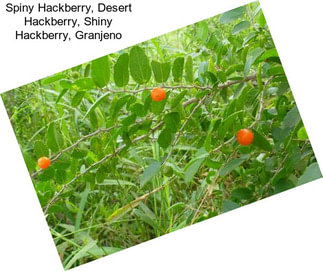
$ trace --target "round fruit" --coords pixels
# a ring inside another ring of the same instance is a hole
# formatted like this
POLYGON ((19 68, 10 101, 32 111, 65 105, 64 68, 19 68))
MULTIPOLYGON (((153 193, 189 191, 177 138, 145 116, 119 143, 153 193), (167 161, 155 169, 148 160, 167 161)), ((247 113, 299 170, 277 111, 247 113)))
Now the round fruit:
POLYGON ((164 171, 163 169, 163 174, 168 177, 171 177, 173 174, 173 168, 169 166, 165 166, 164 171))
POLYGON ((158 102, 164 100, 166 97, 166 93, 164 89, 159 87, 152 89, 151 92, 151 96, 153 101, 157 101, 158 102))
POLYGON ((75 79, 78 79, 80 75, 79 72, 75 71, 72 73, 72 77, 75 79))
POLYGON ((48 158, 46 157, 42 157, 38 159, 38 166, 42 169, 46 169, 50 166, 51 162, 52 161, 48 158))
POLYGON ((254 140, 254 136, 253 132, 249 129, 242 129, 238 131, 236 135, 238 143, 241 145, 246 146, 250 145, 253 141, 254 140))

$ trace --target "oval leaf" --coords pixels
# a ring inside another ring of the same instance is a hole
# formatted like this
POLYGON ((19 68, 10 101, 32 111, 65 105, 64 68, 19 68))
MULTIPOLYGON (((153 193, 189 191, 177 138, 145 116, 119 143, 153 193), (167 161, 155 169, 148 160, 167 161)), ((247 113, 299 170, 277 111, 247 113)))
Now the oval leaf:
POLYGON ((86 113, 83 118, 83 120, 95 109, 98 105, 104 101, 105 97, 107 97, 110 93, 108 92, 104 94, 99 98, 95 101, 95 102, 89 109, 86 113))
POLYGON ((143 84, 148 82, 151 76, 151 69, 149 63, 149 61, 143 49, 138 46, 134 46, 130 51, 129 61, 130 71, 132 78, 139 84, 143 84))
POLYGON ((314 163, 307 167, 305 171, 302 176, 298 179, 298 185, 301 185, 309 182, 322 177, 322 175, 321 171, 317 162, 314 163))
POLYGON ((37 158, 44 156, 49 156, 49 152, 48 148, 45 143, 42 143, 44 142, 39 140, 34 143, 34 152, 37 158))
POLYGON ((186 60, 185 67, 186 78, 187 82, 192 83, 193 81, 193 60, 191 56, 188 56, 186 60))
POLYGON ((116 86, 121 87, 123 87, 127 85, 129 81, 129 68, 128 70, 129 64, 129 56, 127 53, 123 53, 125 54, 120 55, 114 67, 114 79, 116 86))
POLYGON ((236 8, 226 12, 221 15, 220 19, 220 23, 223 24, 229 23, 239 18, 244 15, 246 8, 245 6, 241 6, 241 7, 236 8))
POLYGON ((183 57, 179 57, 174 60, 174 61, 172 69, 172 72, 174 79, 175 82, 180 82, 182 79, 184 64, 184 59, 183 57))
POLYGON ((233 27, 232 32, 233 35, 237 34, 242 31, 246 29, 250 26, 250 22, 248 21, 243 21, 237 24, 233 27))
POLYGON ((261 134, 255 130, 253 130, 254 136, 253 145, 258 147, 266 151, 271 151, 272 149, 272 147, 266 138, 261 134))
POLYGON ((232 160, 222 167, 219 172, 219 176, 224 176, 228 174, 232 171, 238 167, 245 161, 249 158, 249 155, 245 155, 241 157, 236 159, 232 160))
POLYGON ((108 56, 103 56, 103 57, 96 59, 92 61, 91 70, 91 75, 94 82, 98 87, 102 88, 108 84, 110 77, 110 64, 108 56))
POLYGON ((166 82, 169 76, 170 72, 170 63, 161 63, 156 61, 152 61, 151 65, 154 75, 156 82, 160 83, 165 82, 166 82))
POLYGON ((158 172, 161 166, 161 163, 158 161, 154 161, 145 169, 141 177, 140 186, 142 187, 155 176, 158 172))

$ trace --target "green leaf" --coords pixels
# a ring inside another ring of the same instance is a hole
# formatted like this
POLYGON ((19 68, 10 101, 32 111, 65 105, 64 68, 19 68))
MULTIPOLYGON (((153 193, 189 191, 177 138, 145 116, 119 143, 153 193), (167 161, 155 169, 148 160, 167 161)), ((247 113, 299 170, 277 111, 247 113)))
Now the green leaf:
POLYGON ((263 54, 265 50, 262 48, 259 47, 255 49, 251 51, 251 52, 248 56, 245 64, 244 71, 244 75, 247 76, 253 63, 263 54))
POLYGON ((179 104, 186 94, 187 92, 187 90, 185 90, 181 91, 172 101, 171 99, 171 109, 173 109, 179 104))
POLYGON ((39 140, 34 143, 34 152, 36 157, 39 158, 44 156, 48 157, 49 156, 49 152, 48 148, 44 142, 39 140))
POLYGON ((167 128, 168 129, 173 132, 176 132, 180 124, 180 116, 178 112, 171 112, 167 114, 166 114, 164 118, 164 121, 167 128))
POLYGON ((168 96, 168 94, 166 94, 166 98, 163 100, 158 102, 154 101, 151 102, 151 111, 155 114, 157 115, 161 113, 164 109, 167 102, 168 96))
POLYGON ((172 68, 172 72, 174 79, 175 82, 180 82, 182 79, 184 64, 184 57, 179 57, 175 59, 172 68))
POLYGON ((193 78, 193 60, 191 56, 189 56, 191 55, 187 56, 186 60, 185 67, 186 78, 187 82, 192 83, 194 79, 193 78))
MULTIPOLYGON (((149 209, 149 211, 147 212, 143 212, 143 211, 136 209, 135 208, 134 213, 135 215, 139 217, 142 221, 146 223, 155 229, 159 229, 160 231, 160 227, 156 221, 157 219, 153 212, 149 209)), ((146 207, 147 209, 149 208, 147 207, 146 207)), ((142 202, 141 204, 143 204, 142 202)), ((146 209, 144 210, 146 211, 146 209)))
POLYGON ((59 81, 59 83, 62 88, 65 89, 70 89, 72 87, 73 83, 71 80, 63 79, 59 81))
POLYGON ((276 66, 269 68, 266 73, 268 77, 269 76, 284 75, 284 73, 285 75, 284 70, 282 66, 276 66))
POLYGON ((123 53, 125 54, 120 55, 114 67, 114 79, 116 86, 121 87, 123 87, 127 85, 129 81, 129 56, 127 53, 123 53))
POLYGON ((274 182, 274 194, 275 194, 285 191, 294 187, 295 187, 295 185, 291 180, 287 179, 279 179, 274 182))
POLYGON ((83 214, 86 202, 87 202, 87 199, 90 192, 90 187, 87 185, 85 189, 82 193, 81 195, 81 199, 80 203, 78 207, 78 210, 75 221, 75 231, 78 231, 80 228, 81 221, 83 214))
POLYGON ((257 21, 259 25, 259 26, 263 28, 266 24, 266 21, 262 10, 261 10, 258 18, 257 21))
POLYGON ((55 179, 58 184, 64 184, 66 180, 66 171, 64 170, 59 170, 61 169, 57 170, 56 169, 55 175, 55 179))
POLYGON ((171 69, 170 63, 161 63, 156 61, 152 61, 151 64, 151 65, 154 75, 156 82, 160 83, 165 82, 166 82, 169 76, 170 72, 170 67, 171 69))
POLYGON ((50 149, 54 152, 58 152, 59 148, 58 137, 55 125, 54 123, 50 123, 47 130, 47 144, 50 149))
MULTIPOLYGON (((219 78, 222 83, 223 83, 227 80, 225 72, 224 72, 221 70, 220 69, 217 73, 217 78, 219 78)), ((215 82, 213 81, 212 83, 216 83, 216 80, 215 82)))
POLYGON ((209 126, 207 135, 204 142, 204 146, 207 151, 210 151, 211 149, 212 137, 212 133, 215 125, 218 121, 218 119, 212 119, 209 126))
POLYGON ((205 163, 208 167, 215 169, 219 169, 222 165, 222 163, 211 159, 207 159, 205 163))
POLYGON ((53 75, 46 78, 42 80, 41 79, 41 84, 43 85, 47 85, 53 83, 66 77, 67 76, 61 73, 59 73, 54 75, 53 75))
POLYGON ((243 21, 237 24, 233 27, 232 32, 233 35, 237 34, 242 31, 246 29, 250 26, 250 22, 248 21, 243 21))
POLYGON ((91 70, 91 76, 95 84, 100 88, 102 88, 107 85, 110 79, 110 63, 109 58, 108 56, 104 56, 102 57, 101 57, 92 61, 91 70))
POLYGON ((60 93, 55 102, 56 103, 58 103, 61 99, 68 91, 68 89, 63 89, 60 93))
POLYGON ((166 128, 159 134, 158 141, 158 143, 162 148, 166 148, 171 145, 172 139, 172 131, 170 129, 166 128))
POLYGON ((110 113, 112 118, 115 118, 120 111, 123 107, 128 101, 130 96, 128 95, 124 96, 120 97, 122 98, 117 98, 119 97, 115 96, 111 103, 110 109, 110 113))
POLYGON ((130 109, 130 111, 138 116, 143 117, 145 116, 146 112, 144 105, 140 103, 135 103, 131 105, 129 109, 130 109))
POLYGON ((144 187, 146 183, 152 179, 159 171, 161 166, 161 163, 158 161, 153 161, 144 171, 141 177, 140 184, 141 187, 144 187))
POLYGON ((241 187, 242 188, 237 188, 232 191, 231 194, 231 198, 239 200, 246 200, 250 199, 253 195, 253 193, 250 189, 241 187))
POLYGON ((188 183, 192 181, 195 175, 198 171, 201 166, 207 157, 208 157, 209 153, 202 147, 196 153, 190 162, 185 166, 184 173, 184 179, 186 183, 188 183))
POLYGON ((36 166, 36 162, 35 159, 33 159, 29 153, 25 151, 23 153, 23 157, 26 164, 27 168, 29 172, 34 170, 36 166))
POLYGON ((226 71, 226 75, 228 76, 232 74, 234 72, 239 72, 244 70, 244 66, 241 64, 234 64, 230 66, 226 71))
POLYGON ((38 176, 38 180, 42 182, 49 181, 47 180, 52 180, 54 178, 55 174, 55 170, 51 167, 49 168, 48 168, 42 171, 38 176))
POLYGON ((220 23, 223 24, 229 23, 243 16, 246 10, 246 7, 244 6, 242 6, 235 9, 233 9, 222 14, 220 18, 220 23))
POLYGON ((151 69, 149 63, 149 61, 143 49, 138 46, 131 47, 129 60, 130 70, 131 75, 135 81, 139 84, 143 84, 148 82, 151 76, 151 69))
POLYGON ((86 77, 77 80, 73 83, 72 88, 75 90, 89 90, 94 88, 95 86, 94 82, 92 78, 84 78, 86 77))
POLYGON ((298 124, 301 119, 297 106, 295 105, 286 115, 283 121, 282 126, 283 130, 285 128, 293 128, 298 124))
POLYGON ((321 171, 317 162, 314 162, 316 163, 313 163, 309 166, 308 166, 303 174, 298 180, 298 185, 301 185, 312 181, 322 177, 322 175, 321 171))
POLYGON ((76 253, 75 254, 69 261, 65 266, 65 270, 70 269, 76 261, 88 255, 89 250, 95 246, 97 241, 93 240, 92 240, 82 248, 76 253))
POLYGON ((71 154, 72 157, 75 158, 81 159, 85 157, 86 157, 86 156, 88 153, 89 152, 85 149, 74 149, 71 154))
POLYGON ((116 252, 118 252, 122 250, 122 248, 111 247, 103 246, 104 247, 93 246, 89 251, 90 254, 93 255, 98 258, 105 256, 110 255, 116 252))
POLYGON ((116 179, 104 179, 102 183, 98 184, 101 185, 106 185, 110 186, 111 185, 120 186, 124 187, 122 186, 135 186, 137 185, 133 183, 128 181, 116 179))
POLYGON ((84 74, 83 72, 84 77, 88 77, 90 74, 91 64, 89 64, 91 63, 87 64, 84 70, 84 74))
POLYGON ((271 145, 268 141, 262 134, 257 131, 253 129, 254 137, 254 139, 252 143, 253 145, 258 147, 266 151, 270 151, 272 150, 272 146, 271 145))
POLYGON ((308 140, 308 136, 306 130, 304 126, 303 126, 298 130, 297 135, 298 139, 303 140, 308 140))
POLYGON ((240 207, 240 205, 230 200, 224 200, 222 204, 222 213, 230 211, 240 207))
POLYGON ((96 107, 100 105, 109 94, 110 96, 110 93, 108 92, 104 94, 99 97, 91 106, 86 113, 83 118, 83 120, 93 111, 94 111, 96 107))
POLYGON ((198 40, 199 38, 202 42, 206 42, 208 37, 209 30, 208 25, 206 21, 202 21, 198 23, 197 24, 197 34, 198 40))
POLYGON ((226 134, 236 121, 239 120, 239 115, 243 112, 241 111, 236 111, 223 120, 219 127, 218 132, 219 138, 223 139, 224 138, 226 134))
POLYGON ((278 99, 277 100, 275 107, 278 115, 280 119, 283 119, 287 112, 287 105, 289 102, 288 98, 284 95, 280 95, 278 99))
POLYGON ((271 58, 277 58, 279 57, 276 48, 273 48, 269 50, 264 53, 259 60, 262 61, 264 61, 271 58))
POLYGON ((230 161, 219 170, 219 176, 224 176, 228 174, 232 171, 239 167, 239 166, 249 158, 249 155, 245 155, 239 158, 234 159, 230 161))
POLYGON ((71 101, 71 105, 72 107, 76 107, 81 103, 83 98, 84 98, 86 92, 84 91, 77 91, 75 95, 73 97, 71 101))
POLYGON ((128 116, 121 121, 122 125, 127 126, 128 126, 134 123, 136 119, 137 116, 135 114, 131 114, 133 115, 128 116))

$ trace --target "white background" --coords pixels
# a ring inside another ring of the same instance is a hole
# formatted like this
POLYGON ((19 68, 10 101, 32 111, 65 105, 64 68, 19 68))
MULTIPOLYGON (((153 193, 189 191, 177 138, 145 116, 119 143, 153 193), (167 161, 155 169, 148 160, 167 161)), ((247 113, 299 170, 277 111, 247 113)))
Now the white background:
MULTIPOLYGON (((322 256, 323 248, 323 185, 322 179, 294 189, 170 234, 79 267, 73 270, 200 270, 285 270, 323 270, 322 256)), ((81 63, 203 19, 249 2, 228 0, 217 1, 213 0, 185 1, 163 0, 158 1, 144 0, 132 0, 134 13, 126 15, 114 16, 115 22, 112 31, 122 31, 125 38, 121 41, 99 43, 91 42, 64 43, 58 42, 20 42, 13 39, 13 30, 21 25, 22 16, 11 16, 3 12, 6 1, 2 0, 0 6, 1 47, 0 52, 0 91, 8 90, 33 81, 81 63)), ((0 235, 0 270, 47 270, 63 270, 56 250, 31 182, 3 105, 0 100, 0 235)), ((320 0, 297 1, 293 0, 262 0, 261 4, 303 119, 319 163, 323 166, 323 133, 322 118, 323 114, 322 63, 322 5, 320 0)), ((20 1, 25 4, 32 1, 20 1)))

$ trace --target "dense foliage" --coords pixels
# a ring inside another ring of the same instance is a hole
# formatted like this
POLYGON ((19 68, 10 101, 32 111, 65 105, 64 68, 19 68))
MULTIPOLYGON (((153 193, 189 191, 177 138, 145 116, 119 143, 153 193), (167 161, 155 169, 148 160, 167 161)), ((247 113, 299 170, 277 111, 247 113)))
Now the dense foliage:
POLYGON ((321 174, 261 9, 256 2, 121 51, 72 68, 44 79, 8 92, 2 95, 42 207, 44 211, 59 253, 66 269, 148 240, 318 178, 321 174), (235 134, 244 127, 253 131, 254 139, 251 145, 241 146, 236 140, 235 134), (150 90, 155 87, 161 87, 166 90, 166 99, 156 102, 151 99, 150 90), (51 157, 51 166, 41 171, 37 165, 38 157, 51 157))

